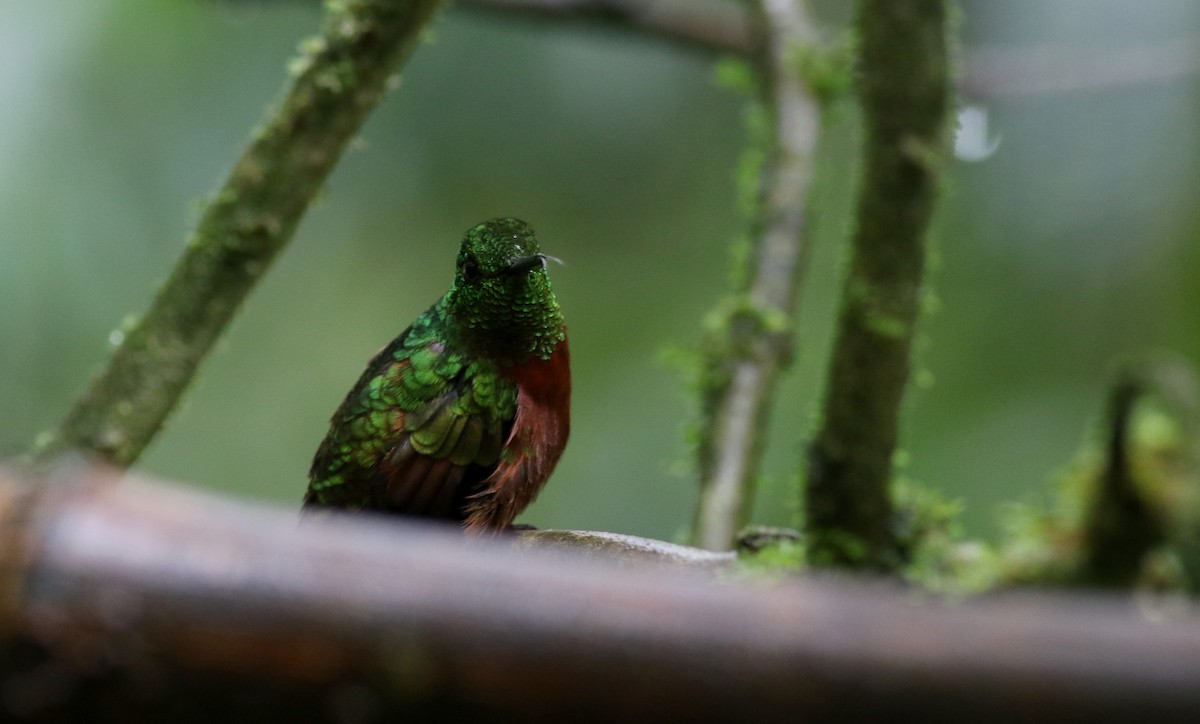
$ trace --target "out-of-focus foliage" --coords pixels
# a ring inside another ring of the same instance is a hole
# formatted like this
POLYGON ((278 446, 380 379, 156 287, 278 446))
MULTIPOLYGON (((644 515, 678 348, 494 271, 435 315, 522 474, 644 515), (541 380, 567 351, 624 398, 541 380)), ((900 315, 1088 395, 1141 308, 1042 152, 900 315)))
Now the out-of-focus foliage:
MULTIPOLYGON (((682 429, 696 414, 676 371, 660 362, 662 348, 699 340, 702 315, 726 289, 729 245, 740 233, 734 174, 744 139, 740 97, 715 83, 712 60, 616 32, 523 25, 452 8, 363 131, 361 147, 347 154, 292 245, 257 291, 142 464, 153 473, 298 504, 310 456, 333 409, 371 355, 445 290, 461 231, 490 215, 518 215, 537 227, 546 250, 567 261, 552 274, 571 327, 575 383, 573 439, 557 473, 525 520, 539 525, 601 529, 672 538, 691 518, 695 482, 669 470, 688 453, 682 429)), ((1113 358, 1149 347, 1169 347, 1196 362, 1200 355, 1200 76, 1193 72, 1087 88, 977 98, 1001 144, 988 160, 952 167, 934 239, 934 290, 906 415, 904 475, 965 502, 968 531, 987 532, 1001 500, 1047 500, 1047 478, 1071 459, 1104 394, 1113 358)), ((16 453, 60 415, 105 354, 124 316, 142 308, 180 250, 197 201, 211 191, 282 84, 294 46, 319 23, 317 3, 123 0, 0 0, 0 454, 16 453)), ((845 111, 828 143, 813 207, 818 238, 805 287, 798 358, 780 394, 755 519, 768 524, 794 524, 796 472, 816 408, 854 182, 855 115, 845 111)), ((962 49, 1068 47, 1100 57, 1182 41, 1199 44, 1200 6, 1180 0, 988 3, 963 2, 962 49)))

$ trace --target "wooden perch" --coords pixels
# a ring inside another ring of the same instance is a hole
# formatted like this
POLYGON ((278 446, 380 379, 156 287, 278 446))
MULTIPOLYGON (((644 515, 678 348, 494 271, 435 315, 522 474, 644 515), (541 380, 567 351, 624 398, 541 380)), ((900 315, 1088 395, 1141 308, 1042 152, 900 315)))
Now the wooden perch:
POLYGON ((789 721, 888 719, 1185 721, 1200 710, 1200 621, 1147 621, 1120 599, 1022 595, 954 606, 890 588, 813 579, 769 586, 721 584, 693 572, 613 566, 561 552, 517 550, 505 539, 471 542, 444 528, 364 515, 308 519, 267 507, 80 468, 36 482, 11 471, 0 475, 0 707, 5 721, 386 721, 422 719, 789 721))

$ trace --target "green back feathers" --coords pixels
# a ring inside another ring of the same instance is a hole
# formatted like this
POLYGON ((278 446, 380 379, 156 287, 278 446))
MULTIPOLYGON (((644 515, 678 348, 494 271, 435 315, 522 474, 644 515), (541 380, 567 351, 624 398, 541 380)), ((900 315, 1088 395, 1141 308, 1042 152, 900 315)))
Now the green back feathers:
POLYGON ((321 504, 342 504, 346 496, 367 498, 372 493, 364 486, 387 462, 389 454, 399 447, 430 458, 447 459, 456 466, 495 466, 516 410, 516 386, 487 361, 473 360, 443 341, 439 332, 446 324, 438 304, 377 356, 333 417, 331 431, 318 452, 311 473, 311 492, 321 504))

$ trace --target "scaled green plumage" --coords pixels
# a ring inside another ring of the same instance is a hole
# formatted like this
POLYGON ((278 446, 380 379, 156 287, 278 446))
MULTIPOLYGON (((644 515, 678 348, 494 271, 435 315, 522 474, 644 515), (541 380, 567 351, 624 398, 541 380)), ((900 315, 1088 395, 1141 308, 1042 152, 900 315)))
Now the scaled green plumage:
POLYGON ((452 289, 374 358, 331 419, 331 429, 314 457, 305 506, 369 509, 464 520, 472 513, 502 528, 516 511, 488 512, 488 487, 532 476, 542 479, 515 481, 530 500, 553 467, 566 440, 569 387, 565 328, 537 242, 528 226, 515 219, 496 219, 470 229, 462 242, 452 289), (527 379, 543 386, 546 369, 562 376, 551 386, 562 399, 537 402, 549 412, 528 415, 528 425, 552 425, 552 434, 514 433, 521 394, 527 401, 546 396, 520 380, 527 379), (522 458, 520 466, 499 474, 506 460, 522 458), (531 455, 550 456, 534 467, 525 458, 531 455), (561 360, 551 360, 561 347, 561 360))
POLYGON ((315 460, 309 497, 322 504, 352 507, 378 507, 370 503, 385 491, 370 479, 377 463, 405 437, 415 453, 449 459, 454 465, 494 466, 516 409, 516 385, 500 375, 496 366, 485 361, 469 361, 464 351, 450 349, 437 332, 447 324, 444 298, 376 357, 356 386, 357 394, 347 397, 333 417, 331 430, 315 460))

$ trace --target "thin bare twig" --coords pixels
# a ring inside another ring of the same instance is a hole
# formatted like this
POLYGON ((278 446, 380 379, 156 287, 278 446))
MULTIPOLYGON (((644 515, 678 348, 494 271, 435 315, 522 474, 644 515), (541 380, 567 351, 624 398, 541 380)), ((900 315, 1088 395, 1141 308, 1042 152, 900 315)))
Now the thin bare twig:
POLYGON ((1151 44, 1133 44, 1119 47, 1081 48, 1058 44, 1046 44, 1020 48, 998 47, 975 47, 963 55, 959 91, 974 98, 1012 97, 1107 89, 1133 85, 1168 81, 1200 73, 1200 37, 1185 37, 1158 41, 1151 44))
MULTIPOLYGON (((1112 88, 1151 82, 1163 82, 1200 73, 1200 38, 1192 36, 1121 47, 1081 48, 1055 43, 1031 47, 975 47, 962 52, 958 90, 974 99, 984 99, 1112 88)), ((514 10, 516 15, 548 21, 587 22, 603 21, 607 25, 666 39, 670 42, 704 52, 748 55, 753 51, 746 11, 733 2, 700 2, 693 0, 498 0, 458 0, 465 7, 482 10, 514 10)))
POLYGON ((720 0, 458 0, 458 5, 477 10, 498 11, 539 20, 572 21, 583 23, 601 23, 664 39, 683 47, 708 53, 742 53, 747 51, 750 44, 748 19, 742 9, 733 3, 720 0))
POLYGON ((302 215, 359 126, 387 88, 388 79, 416 44, 421 31, 438 5, 438 0, 346 0, 331 4, 322 34, 304 43, 302 56, 292 66, 295 76, 276 111, 270 112, 224 183, 205 208, 180 260, 144 315, 127 332, 107 364, 53 432, 38 441, 39 454, 45 458, 67 449, 85 449, 119 466, 131 465, 157 432, 195 374, 195 370, 280 250, 287 244, 302 215))

